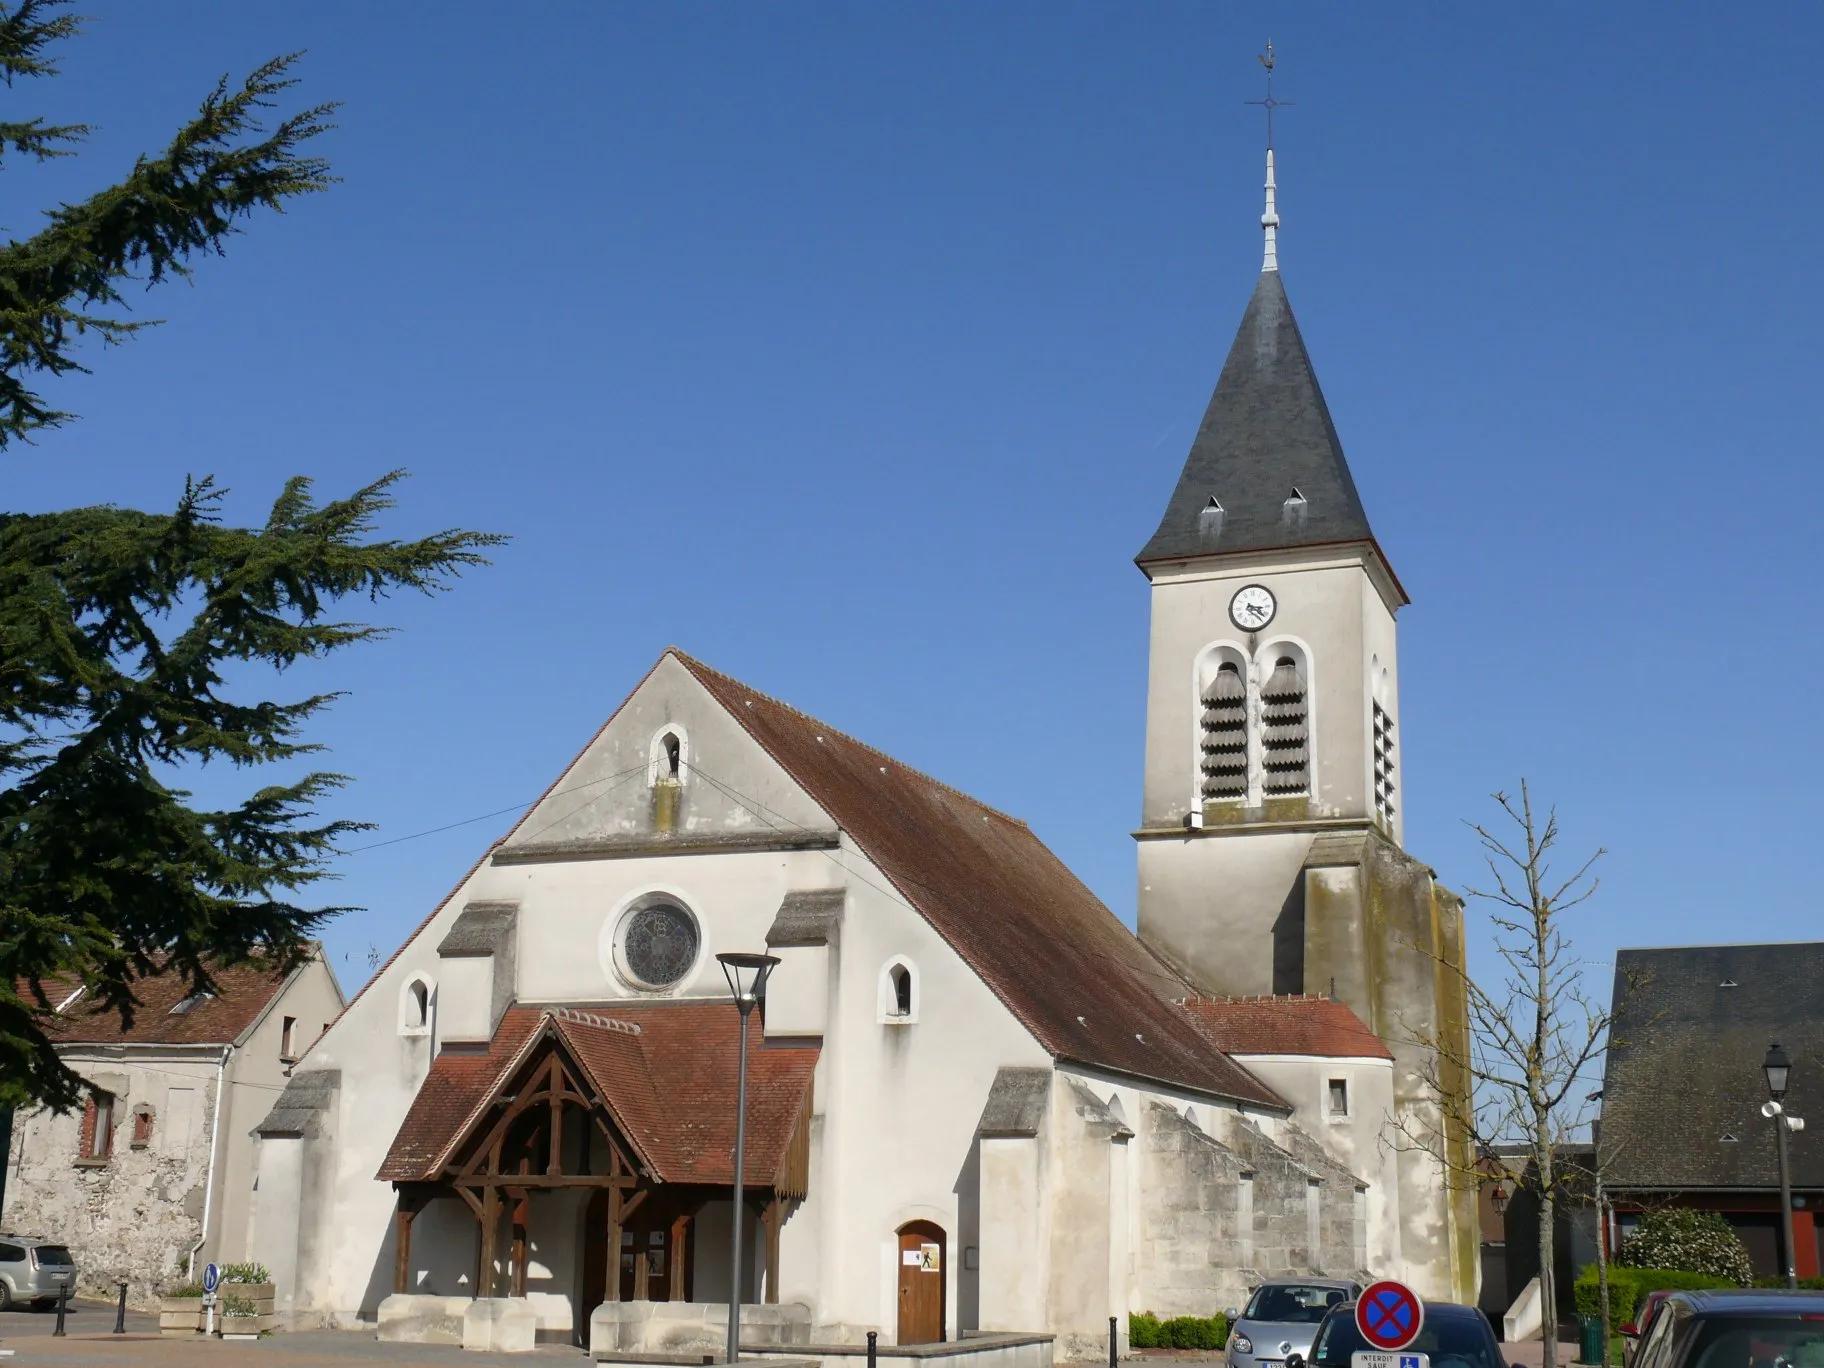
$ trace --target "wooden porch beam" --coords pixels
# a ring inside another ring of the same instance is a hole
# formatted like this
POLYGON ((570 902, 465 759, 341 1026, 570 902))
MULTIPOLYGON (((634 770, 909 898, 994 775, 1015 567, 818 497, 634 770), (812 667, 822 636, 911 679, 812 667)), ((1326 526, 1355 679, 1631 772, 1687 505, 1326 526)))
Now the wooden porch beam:
POLYGON ((413 1221, 416 1213, 414 1201, 402 1192, 398 1194, 395 1217, 395 1234, 396 1238, 394 1292, 403 1295, 409 1291, 411 1260, 411 1238, 413 1221))
POLYGON ((494 1265, 496 1257, 500 1214, 500 1188, 489 1185, 485 1190, 480 1212, 481 1232, 478 1272, 476 1282, 476 1296, 485 1298, 493 1296, 494 1278, 494 1265))

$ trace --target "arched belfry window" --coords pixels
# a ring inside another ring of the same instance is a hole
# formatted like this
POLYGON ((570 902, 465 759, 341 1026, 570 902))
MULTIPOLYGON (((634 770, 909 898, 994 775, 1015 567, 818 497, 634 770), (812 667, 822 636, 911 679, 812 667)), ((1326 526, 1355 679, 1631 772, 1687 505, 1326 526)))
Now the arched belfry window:
POLYGON ((435 982, 422 973, 412 977, 402 988, 399 1003, 399 1033, 404 1036, 427 1036, 431 1033, 435 1000, 435 982))
POLYGON ((1269 798, 1297 796, 1309 793, 1310 770, 1308 682, 1298 657, 1282 652, 1274 658, 1272 671, 1261 688, 1261 749, 1264 796, 1269 798))
POLYGON ((1248 759, 1246 683, 1237 661, 1221 660, 1202 693, 1201 750, 1202 796, 1207 801, 1237 800, 1246 799, 1248 759))
POLYGON ((686 777, 689 758, 686 736, 680 727, 673 725, 665 727, 653 737, 649 759, 649 784, 655 785, 665 782, 682 785, 686 777))
POLYGON ((919 984, 917 966, 904 956, 896 956, 883 967, 879 982, 878 1010, 880 1022, 890 1025, 908 1025, 916 1022, 919 1008, 919 984))

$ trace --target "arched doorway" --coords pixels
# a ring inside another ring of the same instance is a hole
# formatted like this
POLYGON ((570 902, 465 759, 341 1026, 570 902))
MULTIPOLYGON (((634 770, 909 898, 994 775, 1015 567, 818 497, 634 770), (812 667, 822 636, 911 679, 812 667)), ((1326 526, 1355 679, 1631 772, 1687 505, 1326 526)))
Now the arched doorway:
POLYGON ((898 1330, 897 1343, 901 1345, 942 1342, 945 1338, 946 1310, 946 1236, 942 1228, 928 1221, 913 1221, 899 1228, 898 1330))

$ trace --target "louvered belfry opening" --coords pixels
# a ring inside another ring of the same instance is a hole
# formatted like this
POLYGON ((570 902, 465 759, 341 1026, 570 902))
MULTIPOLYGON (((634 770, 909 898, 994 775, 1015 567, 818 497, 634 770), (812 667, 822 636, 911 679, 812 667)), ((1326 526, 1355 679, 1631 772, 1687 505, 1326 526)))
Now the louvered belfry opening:
POLYGON ((1295 658, 1281 655, 1262 691, 1262 758, 1264 774, 1263 790, 1266 797, 1298 796, 1309 792, 1308 706, 1307 684, 1295 658))
POLYGON ((1245 799, 1247 790, 1247 727, 1246 688, 1238 665, 1224 661, 1203 694, 1202 732, 1202 794, 1206 801, 1245 799))
POLYGON ((1373 750, 1375 803, 1376 815, 1391 829, 1395 812, 1395 750, 1394 727, 1390 716, 1377 701, 1373 707, 1373 750))

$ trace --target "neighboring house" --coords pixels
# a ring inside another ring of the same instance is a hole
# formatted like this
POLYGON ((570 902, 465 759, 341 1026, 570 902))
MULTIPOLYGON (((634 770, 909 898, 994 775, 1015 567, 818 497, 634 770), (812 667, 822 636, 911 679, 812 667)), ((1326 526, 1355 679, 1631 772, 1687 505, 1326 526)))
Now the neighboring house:
POLYGON ((1621 950, 1616 959, 1614 1002, 1621 1015, 1607 1058, 1599 1136, 1605 1183, 1614 1203, 1618 1236, 1624 1238, 1642 1210, 1674 1205, 1721 1211, 1746 1244, 1758 1275, 1782 1272, 1776 1133, 1761 1108, 1770 1099, 1762 1066, 1771 1043, 1781 1043, 1791 1061, 1787 1111, 1812 1124, 1788 1136, 1796 1269, 1801 1278, 1819 1275, 1821 1230, 1814 1214, 1824 1197, 1824 942, 1621 950))
POLYGON ((74 984, 45 985, 60 1010, 54 1033, 60 1056, 90 1084, 83 1108, 59 1116, 45 1108, 15 1114, 0 1229, 56 1239, 73 1250, 84 1291, 112 1296, 118 1278, 128 1280, 131 1300, 142 1305, 202 1264, 262 1258, 248 1243, 254 1125, 267 1114, 300 1055, 336 1018, 346 1003, 333 973, 319 954, 286 976, 247 967, 216 969, 217 995, 188 996, 180 976, 146 978, 135 987, 141 1003, 128 1030, 113 1013, 93 1008, 74 984))
MULTIPOLYGON (((732 1296, 757 1305, 748 1333, 793 1342, 923 1342, 989 1330, 1056 1333, 1058 1358, 1105 1354, 1110 1317, 1215 1312, 1264 1275, 1382 1273, 1442 1300, 1473 1300, 1479 1271, 1474 1193, 1451 1190, 1436 1159, 1398 1138, 1440 1132, 1468 1101, 1468 1077, 1439 1078, 1438 1045, 1467 1054, 1467 1011, 1446 964, 1464 955, 1460 902, 1404 847, 1396 613, 1408 601, 1366 518, 1276 267, 1269 209, 1267 256, 1174 494, 1138 561, 1152 588, 1151 666, 1138 845, 1137 933, 1123 925, 1024 824, 678 651, 667 651, 528 813, 482 855, 325 1036, 259 1127, 254 1244, 294 1321, 381 1322, 390 1335, 450 1338, 465 1317, 583 1339, 616 1353, 703 1351, 732 1296), (753 1091, 744 1185, 754 1224, 734 1279, 732 1138, 738 1023, 716 954, 763 950, 781 961, 748 1043, 753 1091)), ((1068 658, 1103 646, 1074 639, 1035 667, 1033 688, 1068 658)), ((1439 1135, 1455 1164, 1473 1161, 1464 1133, 1439 1135)))

